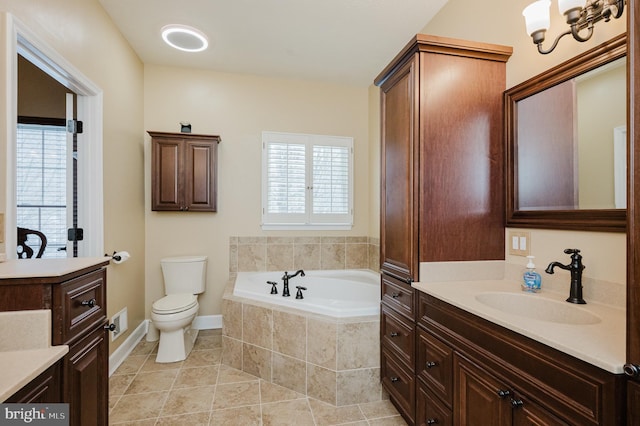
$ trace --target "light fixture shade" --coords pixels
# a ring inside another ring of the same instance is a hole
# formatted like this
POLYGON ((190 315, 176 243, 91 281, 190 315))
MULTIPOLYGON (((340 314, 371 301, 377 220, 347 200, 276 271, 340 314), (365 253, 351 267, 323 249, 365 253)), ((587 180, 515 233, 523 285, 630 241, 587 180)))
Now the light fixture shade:
POLYGON ((586 0, 558 0, 559 11, 561 15, 565 15, 569 10, 583 8, 586 6, 586 0))
POLYGON ((176 49, 188 52, 199 52, 205 50, 208 46, 208 37, 198 29, 184 25, 174 24, 163 26, 161 31, 162 37, 167 44, 176 49))
POLYGON ((549 12, 551 1, 549 0, 538 0, 526 7, 522 13, 525 19, 527 34, 531 35, 536 32, 542 30, 548 30, 550 26, 550 10, 549 12))

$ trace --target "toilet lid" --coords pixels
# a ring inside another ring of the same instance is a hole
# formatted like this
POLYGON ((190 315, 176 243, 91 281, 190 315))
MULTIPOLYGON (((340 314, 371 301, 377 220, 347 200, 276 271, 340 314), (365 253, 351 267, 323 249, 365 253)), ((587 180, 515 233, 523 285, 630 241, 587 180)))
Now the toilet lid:
POLYGON ((180 312, 191 308, 197 304, 197 296, 192 294, 172 294, 164 297, 153 303, 152 308, 156 313, 180 312))

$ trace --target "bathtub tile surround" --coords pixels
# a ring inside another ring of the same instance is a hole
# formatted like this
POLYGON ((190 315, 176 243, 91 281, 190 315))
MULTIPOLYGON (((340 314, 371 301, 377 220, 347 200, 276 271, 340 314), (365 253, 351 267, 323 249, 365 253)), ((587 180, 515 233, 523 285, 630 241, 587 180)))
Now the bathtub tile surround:
MULTIPOLYGON (((344 425, 406 425, 388 399, 367 403, 346 405, 337 407, 275 384, 270 383, 255 376, 220 363, 221 330, 202 330, 193 349, 186 361, 168 364, 155 364, 154 359, 157 343, 142 341, 110 378, 110 424, 117 425, 232 425, 297 426, 344 425)), ((283 363, 287 365, 288 359, 283 356, 283 363)))
POLYGON ((379 239, 368 237, 330 237, 311 236, 307 237, 230 237, 229 244, 230 271, 232 275, 239 271, 288 271, 302 269, 314 270, 323 269, 369 269, 375 271, 379 271, 379 239))
POLYGON ((282 308, 272 309, 259 302, 233 296, 233 281, 229 282, 223 301, 224 313, 222 344, 222 363, 247 372, 267 381, 334 405, 341 406, 381 400, 385 398, 380 385, 379 348, 379 316, 338 319, 282 308), (237 323, 242 323, 242 331, 238 330, 237 323), (231 324, 228 330, 225 324, 231 324))
POLYGON ((233 296, 233 284, 237 272, 317 270, 369 269, 379 271, 379 239, 367 237, 334 237, 306 236, 302 237, 231 237, 229 246, 230 268, 230 281, 225 292, 222 309, 223 313, 222 360, 224 364, 251 374, 273 383, 330 404, 342 406, 385 399, 379 382, 379 316, 361 317, 341 320, 285 308, 272 309, 270 305, 233 296))

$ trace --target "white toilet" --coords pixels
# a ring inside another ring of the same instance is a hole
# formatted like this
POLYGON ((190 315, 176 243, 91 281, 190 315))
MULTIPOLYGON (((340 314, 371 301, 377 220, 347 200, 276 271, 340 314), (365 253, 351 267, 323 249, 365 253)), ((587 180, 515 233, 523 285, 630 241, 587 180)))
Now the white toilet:
POLYGON ((161 260, 165 291, 166 296, 154 302, 152 306, 151 319, 153 324, 160 332, 159 345, 156 362, 161 363, 177 362, 186 359, 193 345, 199 331, 190 327, 197 314, 199 306, 196 295, 203 293, 205 289, 205 283, 207 256, 186 256, 166 258, 161 260))

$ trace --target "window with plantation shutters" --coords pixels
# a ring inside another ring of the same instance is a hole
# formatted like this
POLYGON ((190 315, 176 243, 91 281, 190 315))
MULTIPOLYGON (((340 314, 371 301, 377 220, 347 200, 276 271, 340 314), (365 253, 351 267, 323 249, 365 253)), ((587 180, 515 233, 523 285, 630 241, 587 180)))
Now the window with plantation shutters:
MULTIPOLYGON (((16 172, 17 227, 42 231, 47 238, 47 246, 42 258, 67 257, 66 252, 58 249, 66 247, 67 235, 67 164, 67 149, 66 128, 62 126, 27 124, 19 123, 17 127, 16 172)), ((36 237, 30 238, 27 243, 36 253, 39 248, 40 240, 36 237)))
POLYGON ((353 174, 353 139, 349 137, 263 132, 263 202, 262 223, 263 229, 350 229, 353 222, 353 198, 352 194, 353 174))

